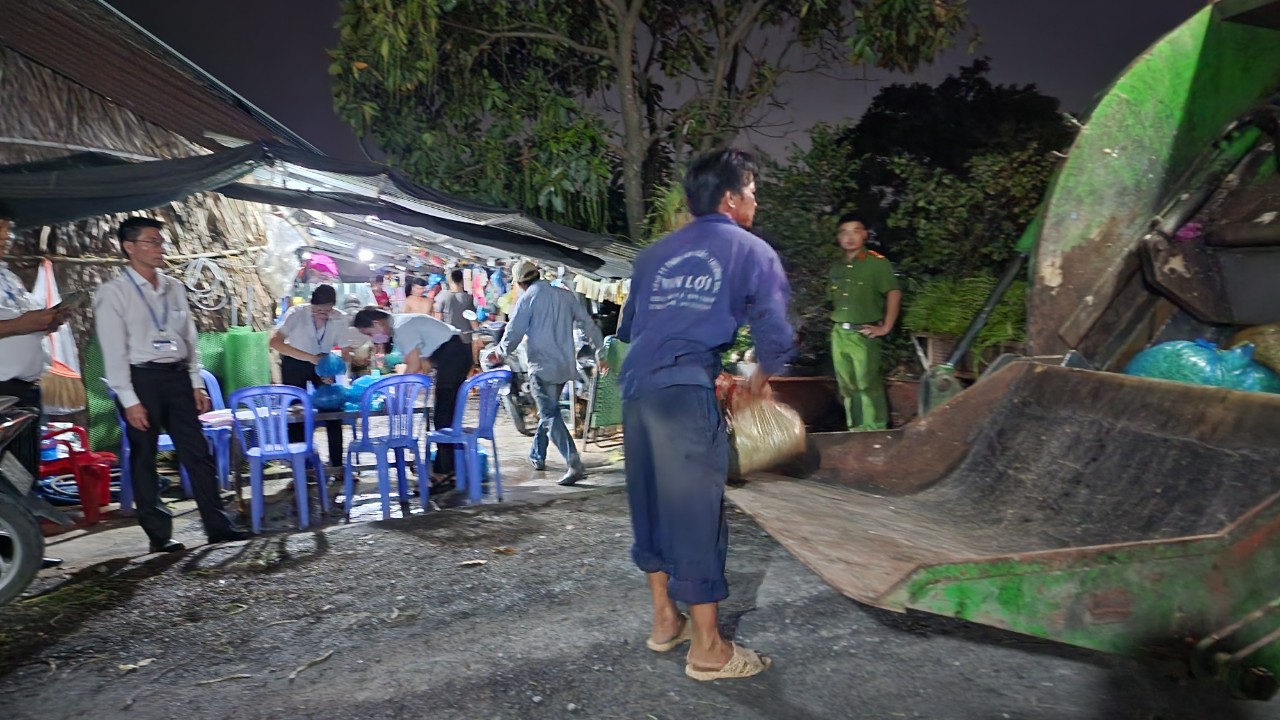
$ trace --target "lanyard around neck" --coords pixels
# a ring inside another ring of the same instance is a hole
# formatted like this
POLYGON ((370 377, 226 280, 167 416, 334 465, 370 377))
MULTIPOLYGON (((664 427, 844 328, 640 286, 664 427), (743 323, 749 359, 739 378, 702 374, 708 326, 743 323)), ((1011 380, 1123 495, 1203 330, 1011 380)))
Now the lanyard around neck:
POLYGON ((316 327, 314 315, 311 318, 311 323, 316 344, 318 348, 317 352, 322 353, 326 351, 323 342, 327 332, 329 321, 327 317, 323 324, 323 332, 320 328, 316 327))
POLYGON ((145 296, 140 285, 130 279, 130 281, 149 313, 156 328, 157 332, 164 333, 166 329, 169 316, 169 309, 164 292, 160 290, 161 304, 163 307, 163 317, 157 315, 152 305, 145 296))

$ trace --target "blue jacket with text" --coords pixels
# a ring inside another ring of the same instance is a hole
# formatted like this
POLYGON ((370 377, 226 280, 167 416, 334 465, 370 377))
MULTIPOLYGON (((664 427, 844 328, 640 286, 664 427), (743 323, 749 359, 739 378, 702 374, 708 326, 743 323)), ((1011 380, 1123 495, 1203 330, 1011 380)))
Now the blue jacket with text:
POLYGON ((780 372, 792 353, 795 337, 786 312, 790 287, 776 252, 763 240, 735 224, 728 216, 716 213, 700 217, 641 252, 635 261, 630 296, 624 307, 616 337, 630 346, 619 377, 624 397, 632 398, 649 390, 678 385, 712 386, 721 369, 720 355, 733 344, 738 328, 749 325, 760 369, 773 375, 780 372))

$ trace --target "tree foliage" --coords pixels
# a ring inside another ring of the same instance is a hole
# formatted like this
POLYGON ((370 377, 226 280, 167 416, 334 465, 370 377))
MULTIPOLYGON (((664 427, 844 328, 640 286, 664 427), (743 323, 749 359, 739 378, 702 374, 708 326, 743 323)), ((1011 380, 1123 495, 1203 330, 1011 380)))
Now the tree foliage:
MULTIPOLYGON (((988 81, 989 63, 981 59, 936 85, 891 85, 880 92, 859 122, 851 126, 815 128, 810 148, 794 152, 786 165, 767 177, 761 196, 760 224, 774 237, 791 273, 796 303, 803 307, 802 347, 809 362, 826 362, 828 321, 823 296, 827 267, 837 256, 835 221, 843 212, 858 212, 875 232, 873 246, 894 261, 905 286, 908 309, 914 289, 933 280, 999 275, 1013 254, 1017 240, 1034 215, 1059 157, 1072 138, 1072 129, 1059 112, 1057 100, 1039 93, 1033 86, 999 86, 988 81)), ((898 357, 907 357, 902 335, 897 332, 898 357)))
POLYGON ((392 0, 346 0, 340 22, 340 45, 332 52, 335 101, 341 116, 363 134, 371 134, 395 161, 426 183, 503 204, 521 205, 571 224, 598 229, 606 222, 611 182, 621 176, 629 236, 640 239, 651 195, 667 181, 672 161, 725 142, 759 122, 783 76, 852 62, 909 72, 938 55, 967 24, 964 0, 392 0))

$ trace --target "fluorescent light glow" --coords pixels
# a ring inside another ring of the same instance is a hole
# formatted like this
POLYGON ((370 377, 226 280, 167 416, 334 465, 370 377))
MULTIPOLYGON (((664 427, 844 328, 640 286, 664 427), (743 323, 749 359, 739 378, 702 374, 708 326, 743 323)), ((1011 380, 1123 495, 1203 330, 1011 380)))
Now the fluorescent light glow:
POLYGON ((360 261, 367 262, 372 260, 375 254, 370 250, 366 248, 362 248, 358 251, 357 255, 360 261))
POLYGON ((344 249, 350 249, 354 247, 353 243, 341 240, 325 234, 314 234, 318 242, 327 246, 344 249))

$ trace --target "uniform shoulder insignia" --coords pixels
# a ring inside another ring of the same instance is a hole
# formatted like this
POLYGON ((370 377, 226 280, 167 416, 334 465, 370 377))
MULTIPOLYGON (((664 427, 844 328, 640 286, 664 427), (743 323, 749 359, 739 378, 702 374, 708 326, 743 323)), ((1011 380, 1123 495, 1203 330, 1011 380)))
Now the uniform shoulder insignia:
POLYGON ((868 252, 873 258, 882 259, 886 259, 884 255, 877 252, 873 250, 868 250, 868 252))

